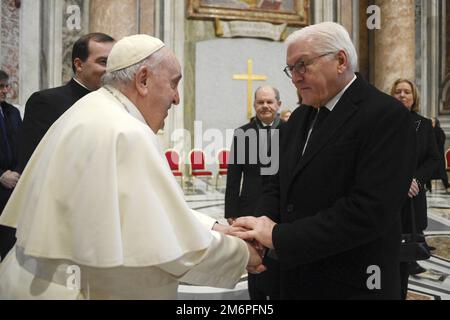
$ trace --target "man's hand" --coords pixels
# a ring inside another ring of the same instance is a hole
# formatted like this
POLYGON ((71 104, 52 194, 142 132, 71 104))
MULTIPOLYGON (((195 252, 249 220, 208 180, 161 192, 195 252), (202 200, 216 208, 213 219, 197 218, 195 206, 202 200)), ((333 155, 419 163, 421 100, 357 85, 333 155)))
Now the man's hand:
MULTIPOLYGON (((262 263, 262 259, 265 252, 265 248, 259 243, 255 241, 248 242, 246 241, 250 256, 249 261, 247 265, 247 270, 249 273, 258 274, 265 271, 266 267, 262 263)), ((243 233, 249 230, 241 227, 236 227, 224 225, 217 223, 213 226, 213 231, 220 232, 226 235, 234 236, 239 233, 243 233)))
POLYGON ((272 240, 272 233, 274 226, 277 224, 267 217, 263 216, 258 218, 254 217, 246 217, 238 218, 233 225, 233 227, 240 228, 248 229, 248 231, 240 232, 233 232, 233 235, 237 236, 242 239, 248 241, 253 241, 255 240, 267 248, 274 249, 274 246, 272 240))
POLYGON ((416 180, 417 179, 413 179, 408 193, 409 198, 413 198, 417 196, 419 194, 420 190, 419 186, 416 180))
POLYGON ((7 172, 6 170, 0 178, 0 181, 1 185, 7 189, 11 189, 15 188, 20 177, 20 175, 19 173, 8 170, 7 172))
POLYGON ((262 259, 263 257, 261 253, 258 249, 256 249, 252 243, 246 242, 249 251, 250 257, 247 266, 247 270, 249 273, 256 274, 266 271, 266 267, 262 264, 262 259))

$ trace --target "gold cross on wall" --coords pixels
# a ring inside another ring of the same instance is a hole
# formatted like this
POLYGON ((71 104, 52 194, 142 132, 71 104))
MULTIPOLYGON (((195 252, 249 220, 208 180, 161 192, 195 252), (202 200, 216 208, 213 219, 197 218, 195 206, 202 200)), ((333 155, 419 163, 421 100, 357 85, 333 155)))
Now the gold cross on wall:
POLYGON ((253 75, 253 60, 249 58, 248 63, 248 72, 247 74, 235 75, 233 76, 233 80, 243 80, 247 81, 247 115, 248 119, 251 119, 252 115, 252 105, 253 85, 253 81, 266 81, 268 77, 261 75, 253 75))

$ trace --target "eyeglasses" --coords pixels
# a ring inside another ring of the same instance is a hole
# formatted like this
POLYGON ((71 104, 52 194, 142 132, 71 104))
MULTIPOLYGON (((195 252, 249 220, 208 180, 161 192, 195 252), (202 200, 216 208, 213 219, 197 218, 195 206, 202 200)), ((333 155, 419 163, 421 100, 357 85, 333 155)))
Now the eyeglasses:
POLYGON ((304 60, 300 60, 297 62, 292 66, 287 65, 283 70, 288 77, 291 78, 294 71, 300 74, 305 74, 307 70, 307 66, 312 65, 316 59, 332 54, 336 53, 334 52, 328 52, 310 59, 306 61, 304 60))
POLYGON ((9 89, 10 87, 10 85, 9 84, 1 83, 0 84, 0 91, 5 89, 9 89))

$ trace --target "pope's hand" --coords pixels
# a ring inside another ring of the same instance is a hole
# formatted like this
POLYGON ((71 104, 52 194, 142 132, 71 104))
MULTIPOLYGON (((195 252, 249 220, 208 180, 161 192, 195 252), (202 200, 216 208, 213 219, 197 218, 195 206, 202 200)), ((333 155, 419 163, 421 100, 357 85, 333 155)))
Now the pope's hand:
POLYGON ((272 240, 272 232, 274 227, 277 224, 267 217, 263 216, 264 217, 246 217, 238 218, 232 226, 236 228, 240 228, 249 229, 246 231, 241 231, 233 232, 233 235, 237 236, 242 239, 248 241, 253 241, 255 240, 260 243, 266 248, 275 249, 272 240))
POLYGON ((229 225, 232 225, 236 219, 237 218, 227 218, 227 221, 229 225))
POLYGON ((246 229, 242 228, 234 227, 229 225, 225 225, 218 223, 216 223, 213 227, 212 231, 216 231, 224 234, 227 235, 235 236, 236 233, 241 232, 247 231, 246 229))

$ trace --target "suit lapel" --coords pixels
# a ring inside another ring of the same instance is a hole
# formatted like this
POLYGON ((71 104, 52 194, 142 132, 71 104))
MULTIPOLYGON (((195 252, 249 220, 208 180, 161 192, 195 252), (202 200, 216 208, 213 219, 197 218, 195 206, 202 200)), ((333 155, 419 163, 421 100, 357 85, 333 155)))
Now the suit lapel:
MULTIPOLYGON (((368 85, 358 76, 358 77, 353 84, 349 87, 330 114, 325 120, 321 127, 320 131, 313 135, 310 140, 303 156, 302 157, 300 151, 294 155, 290 155, 290 161, 295 164, 292 168, 290 165, 289 169, 295 168, 289 172, 293 172, 288 185, 288 189, 292 182, 315 156, 323 149, 335 134, 354 114, 358 109, 357 104, 364 96, 368 85)), ((300 127, 304 128, 305 123, 300 127)), ((308 130, 299 130, 303 132, 308 130)), ((299 142, 303 140, 295 140, 299 142)))
POLYGON ((289 148, 286 157, 288 159, 287 168, 288 168, 287 172, 288 186, 291 182, 293 177, 294 176, 290 173, 294 172, 300 158, 303 146, 302 141, 305 141, 307 133, 308 133, 306 128, 309 119, 312 115, 314 108, 309 106, 302 106, 302 111, 299 116, 300 120, 292 134, 293 140, 289 139, 290 141, 294 141, 296 143, 289 144, 289 148))

